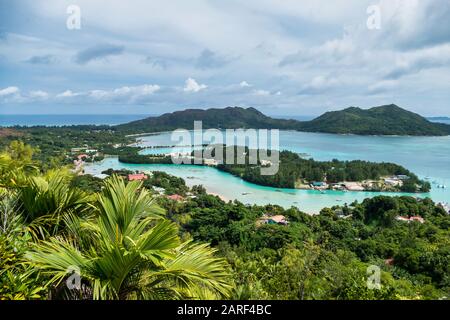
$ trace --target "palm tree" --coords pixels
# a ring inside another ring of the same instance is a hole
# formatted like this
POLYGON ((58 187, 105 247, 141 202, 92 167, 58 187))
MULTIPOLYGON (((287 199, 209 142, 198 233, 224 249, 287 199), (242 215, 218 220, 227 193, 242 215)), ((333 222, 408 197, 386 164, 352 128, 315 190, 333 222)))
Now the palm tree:
POLYGON ((73 177, 68 171, 62 170, 51 170, 42 176, 28 177, 28 183, 19 189, 19 196, 26 221, 30 222, 42 216, 51 215, 60 215, 70 211, 85 211, 88 207, 87 205, 91 199, 86 193, 79 189, 70 187, 70 181, 73 177))
POLYGON ((70 181, 73 175, 67 170, 60 169, 58 170, 51 170, 43 175, 37 176, 32 176, 27 178, 27 183, 17 189, 18 198, 20 205, 20 210, 26 223, 34 238, 45 238, 50 235, 58 233, 61 229, 64 216, 71 213, 79 215, 87 212, 90 208, 89 201, 93 198, 81 190, 70 186, 70 181))
POLYGON ((229 275, 226 262, 222 259, 214 257, 214 250, 203 244, 197 244, 190 242, 181 243, 178 234, 178 227, 173 223, 152 213, 152 198, 139 182, 125 183, 121 178, 114 176, 105 182, 105 187, 94 205, 99 215, 92 219, 83 219, 74 215, 67 216, 66 221, 68 228, 67 234, 35 245, 34 250, 27 254, 29 262, 51 277, 50 283, 56 284, 57 288, 64 288, 64 281, 69 276, 68 271, 76 270, 81 279, 81 286, 76 290, 61 290, 71 298, 116 299, 168 299, 191 298, 215 298, 228 296, 231 288, 228 283, 229 275))

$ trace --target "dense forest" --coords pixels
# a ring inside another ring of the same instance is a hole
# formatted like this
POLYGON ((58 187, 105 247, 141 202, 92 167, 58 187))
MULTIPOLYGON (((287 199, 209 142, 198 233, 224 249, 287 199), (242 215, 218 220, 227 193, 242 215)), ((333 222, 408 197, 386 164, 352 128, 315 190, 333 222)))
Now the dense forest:
POLYGON ((443 136, 450 135, 450 126, 445 124, 434 123, 419 115, 401 108, 393 104, 373 108, 366 110, 354 107, 351 107, 340 111, 328 112, 317 118, 311 121, 303 123, 302 127, 304 131, 324 132, 342 134, 373 135, 400 135, 423 136, 443 136))
POLYGON ((83 148, 96 149, 100 152, 105 153, 115 154, 115 145, 123 146, 136 141, 113 130, 108 126, 90 126, 84 125, 82 126, 72 126, 50 127, 41 126, 29 127, 22 127, 0 128, 0 148, 5 148, 13 141, 19 139, 34 148, 34 157, 39 160, 45 165, 49 165, 56 164, 61 161, 68 164, 72 162, 72 158, 66 157, 72 148, 83 148))
POLYGON ((215 299, 219 298, 240 299, 448 299, 450 292, 450 215, 429 199, 420 200, 410 197, 376 197, 359 203, 323 209, 319 215, 307 215, 296 208, 284 209, 277 206, 250 206, 237 202, 224 202, 217 197, 207 194, 201 185, 188 189, 182 180, 163 173, 152 173, 144 183, 126 181, 127 172, 107 171, 112 177, 102 180, 87 176, 76 176, 63 167, 48 170, 34 157, 33 148, 22 143, 13 143, 0 154, 0 299, 215 299), (380 269, 380 288, 370 288, 366 282, 374 266, 380 269), (155 187, 163 188, 166 195, 176 193, 182 195, 182 200, 173 200, 156 192, 155 187), (283 216, 283 224, 265 222, 276 216, 283 216), (424 220, 402 221, 398 217, 419 217, 424 220))

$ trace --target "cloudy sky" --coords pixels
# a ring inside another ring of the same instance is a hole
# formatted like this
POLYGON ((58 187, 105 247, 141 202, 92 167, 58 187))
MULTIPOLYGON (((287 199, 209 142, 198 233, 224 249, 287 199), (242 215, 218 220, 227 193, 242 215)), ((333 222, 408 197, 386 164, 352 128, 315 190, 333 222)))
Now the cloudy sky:
POLYGON ((317 115, 328 110, 335 110, 350 106, 367 107, 393 103, 428 116, 450 114, 450 0, 304 0, 129 0, 47 0, 43 1, 13 0, 0 0, 0 113, 66 114, 107 113, 111 114, 122 113, 158 114, 179 109, 236 106, 251 106, 272 115, 317 115), (81 29, 71 29, 67 27, 69 5, 77 5, 81 12, 81 29))

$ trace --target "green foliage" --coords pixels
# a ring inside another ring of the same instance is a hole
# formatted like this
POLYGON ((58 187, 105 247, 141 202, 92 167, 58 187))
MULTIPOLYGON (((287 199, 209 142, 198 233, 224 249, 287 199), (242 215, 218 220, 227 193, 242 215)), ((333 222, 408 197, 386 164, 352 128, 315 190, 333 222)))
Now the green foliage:
POLYGON ((32 239, 28 232, 21 215, 17 212, 18 203, 17 199, 13 193, 5 192, 0 194, 0 300, 11 300, 38 299, 43 298, 45 292, 43 283, 37 274, 29 267, 25 265, 23 257, 32 239))
POLYGON ((189 212, 190 218, 182 227, 196 240, 207 241, 218 246, 233 268, 236 285, 233 298, 240 299, 437 299, 449 295, 449 251, 450 228, 446 223, 450 222, 450 217, 429 199, 419 200, 409 197, 387 197, 381 196, 366 200, 362 203, 355 203, 350 207, 338 207, 323 210, 319 216, 309 216, 293 208, 287 210, 271 206, 246 206, 240 203, 224 203, 215 197, 203 194, 185 204, 185 208, 179 208, 177 212, 189 212), (367 289, 367 268, 371 265, 377 265, 383 270, 381 274, 381 290, 367 289), (289 225, 261 225, 258 221, 263 214, 283 214, 289 221, 289 225), (405 223, 394 219, 399 216, 421 216, 427 219, 425 223, 405 223), (351 218, 344 219, 337 216, 338 211, 351 218), (393 259, 393 267, 385 264, 387 259, 393 259))
MULTIPOLYGON (((53 127, 35 126, 33 127, 14 127, 11 129, 20 133, 20 138, 25 149, 20 150, 20 146, 15 145, 19 155, 25 155, 30 151, 25 148, 33 148, 33 159, 41 162, 42 168, 47 169, 57 168, 63 164, 70 164, 73 158, 68 156, 71 148, 83 148, 97 149, 99 152, 116 154, 113 146, 117 144, 121 145, 133 142, 133 138, 128 138, 122 134, 117 132, 108 126, 69 126, 53 127)), ((13 136, 0 140, 0 147, 5 146, 10 142, 18 138, 13 136)))
POLYGON ((165 189, 165 193, 169 195, 176 194, 184 195, 188 192, 189 188, 185 186, 185 181, 181 178, 173 176, 161 171, 153 171, 147 180, 144 181, 143 185, 148 188, 157 187, 165 189))
POLYGON ((87 287, 83 292, 84 298, 105 299, 155 299, 200 298, 205 292, 217 296, 226 296, 229 289, 225 262, 221 259, 213 257, 214 251, 202 244, 181 243, 177 235, 176 225, 153 214, 149 209, 153 200, 137 181, 126 184, 120 177, 113 177, 107 180, 95 206, 99 213, 98 218, 88 221, 81 221, 75 217, 71 226, 72 233, 70 239, 54 238, 36 245, 33 251, 27 254, 31 263, 53 278, 49 282, 58 284, 67 277, 67 273, 71 266, 78 266, 81 276, 87 287))
POLYGON ((317 118, 311 121, 303 123, 301 126, 302 130, 307 131, 346 134, 373 135, 401 135, 424 136, 438 136, 450 134, 450 126, 431 122, 417 114, 405 110, 395 105, 387 105, 376 107, 366 110, 354 107, 352 107, 339 111, 328 112, 317 118))
POLYGON ((73 188, 77 188, 85 192, 92 193, 99 192, 102 190, 103 184, 103 180, 99 178, 89 175, 78 175, 80 176, 75 176, 70 183, 70 187, 73 188))
MULTIPOLYGON (((430 199, 381 196, 343 206, 323 209, 319 215, 310 216, 296 208, 284 209, 278 206, 249 206, 236 201, 226 203, 216 196, 208 195, 202 185, 189 189, 183 180, 161 172, 155 172, 143 183, 124 181, 128 171, 107 171, 113 176, 103 181, 89 177, 75 177, 65 170, 49 170, 37 166, 28 147, 15 144, 0 157, 0 299, 212 299, 223 298, 246 299, 442 299, 450 295, 450 216, 430 199), (367 282, 369 265, 381 268, 381 290, 368 289, 367 282), (150 191, 154 187, 164 187, 167 193, 187 195, 182 202, 169 201, 166 197, 155 198, 150 191), (75 266, 81 277, 81 287, 70 291, 65 284, 75 266), (283 215, 288 221, 287 225, 264 224, 262 216, 283 215), (397 221, 398 216, 421 216, 426 223, 397 221)), ((312 167, 311 176, 322 175, 319 167, 312 167)), ((395 168, 385 164, 384 170, 395 168)), ((352 174, 360 174, 352 166, 352 174)), ((340 163, 332 161, 336 169, 340 163)))
POLYGON ((19 196, 21 204, 21 209, 23 213, 25 221, 29 223, 43 217, 54 218, 58 219, 58 216, 69 211, 80 212, 85 211, 88 207, 89 196, 82 191, 78 189, 70 187, 70 181, 71 177, 69 173, 62 171, 50 171, 43 176, 31 177, 27 185, 19 189, 19 196))
POLYGON ((38 174, 39 170, 36 163, 32 160, 33 150, 29 146, 25 146, 21 141, 12 141, 5 152, 0 152, 0 187, 15 188, 25 184, 27 177, 38 174))
MULTIPOLYGON (((250 182, 258 184, 281 188, 296 188, 298 183, 309 184, 315 181, 334 183, 349 181, 379 180, 383 177, 387 177, 395 175, 404 175, 409 177, 401 188, 393 188, 384 191, 394 191, 417 192, 419 185, 419 190, 423 192, 427 192, 431 189, 429 183, 418 179, 416 175, 403 167, 392 163, 377 163, 359 160, 351 161, 339 161, 335 159, 331 161, 316 161, 312 159, 303 159, 298 154, 288 151, 283 151, 279 153, 279 170, 273 175, 261 175, 261 165, 253 165, 249 163, 250 151, 246 149, 247 156, 245 164, 238 165, 236 159, 228 164, 218 165, 218 169, 232 174, 250 182)), ((382 191, 382 188, 372 187, 370 191, 382 191)), ((238 155, 235 147, 227 147, 235 149, 234 155, 238 155)), ((225 158, 226 150, 224 150, 224 160, 225 158)))

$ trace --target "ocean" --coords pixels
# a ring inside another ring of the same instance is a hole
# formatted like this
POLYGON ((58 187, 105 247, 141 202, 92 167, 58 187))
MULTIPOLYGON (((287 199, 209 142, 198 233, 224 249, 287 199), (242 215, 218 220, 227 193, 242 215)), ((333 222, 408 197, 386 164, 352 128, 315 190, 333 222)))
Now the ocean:
POLYGON ((145 118, 152 115, 136 114, 103 114, 81 115, 44 114, 28 115, 20 115, 0 114, 0 126, 8 127, 13 126, 57 126, 80 125, 115 125, 129 122, 145 118))
MULTIPOLYGON (((28 115, 0 114, 0 126, 55 126, 78 125, 115 125, 141 119, 152 116, 156 116, 153 114, 77 114, 40 114, 28 115)), ((279 115, 271 117, 281 119, 292 119, 300 121, 308 121, 314 119, 314 116, 288 116, 279 115)), ((432 120, 435 122, 450 124, 450 120, 432 120)))

